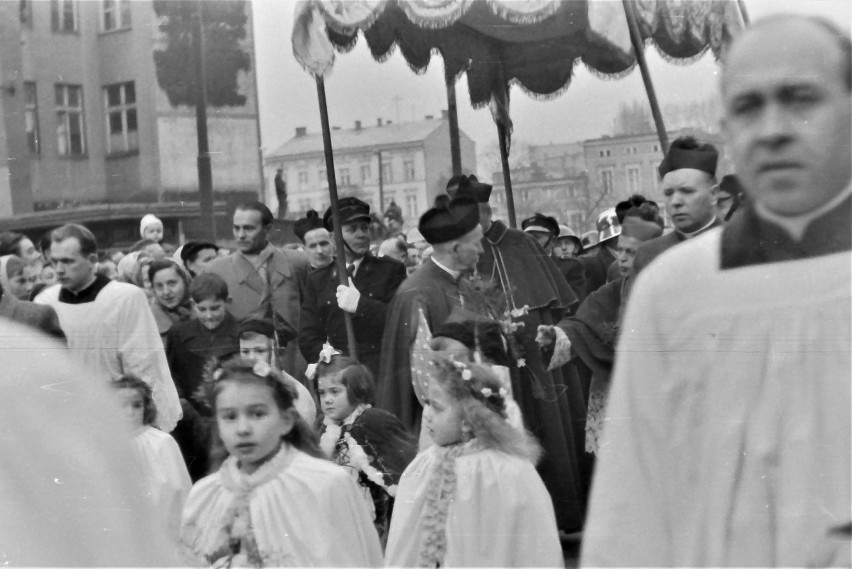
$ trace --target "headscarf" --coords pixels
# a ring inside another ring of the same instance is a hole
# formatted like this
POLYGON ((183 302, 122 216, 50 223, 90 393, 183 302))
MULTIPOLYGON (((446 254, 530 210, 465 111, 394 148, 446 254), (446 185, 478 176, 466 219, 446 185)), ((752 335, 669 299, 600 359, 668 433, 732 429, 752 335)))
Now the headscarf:
POLYGON ((2 286, 4 294, 12 294, 11 279, 19 273, 22 272, 25 264, 21 258, 15 255, 7 255, 0 257, 0 283, 2 286))

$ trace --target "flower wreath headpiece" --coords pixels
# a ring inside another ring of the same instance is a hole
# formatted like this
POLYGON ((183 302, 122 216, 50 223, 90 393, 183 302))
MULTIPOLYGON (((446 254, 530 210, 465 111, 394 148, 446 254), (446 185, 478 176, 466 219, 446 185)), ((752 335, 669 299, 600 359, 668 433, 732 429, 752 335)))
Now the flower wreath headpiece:
MULTIPOLYGON (((215 358, 211 358, 205 367, 201 383, 193 395, 193 399, 198 403, 212 411, 212 399, 215 385, 219 382, 226 370, 227 364, 224 364, 215 358)), ((281 373, 264 361, 257 361, 252 364, 251 373, 262 378, 271 378, 285 385, 291 390, 294 400, 298 397, 298 393, 294 389, 281 373)))
POLYGON ((450 357, 449 361, 452 365, 459 373, 461 378, 474 398, 483 402, 486 406, 505 417, 506 413, 506 399, 508 392, 506 388, 501 387, 496 391, 488 387, 477 387, 473 381, 473 372, 468 364, 450 357))

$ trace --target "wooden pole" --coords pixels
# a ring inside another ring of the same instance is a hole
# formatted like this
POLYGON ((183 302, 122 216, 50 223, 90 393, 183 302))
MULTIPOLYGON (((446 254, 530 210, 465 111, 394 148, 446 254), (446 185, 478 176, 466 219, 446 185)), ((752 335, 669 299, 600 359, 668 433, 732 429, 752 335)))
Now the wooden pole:
POLYGON ((631 42, 633 46, 651 108, 652 114, 661 146, 661 150, 664 156, 669 148, 668 136, 664 124, 663 119, 650 75, 644 53, 644 46, 638 24, 633 7, 632 0, 622 0, 629 28, 631 42))
POLYGON ((738 4, 739 10, 744 24, 747 28, 750 24, 750 19, 745 5, 744 0, 738 0, 738 4))
POLYGON ((505 128, 499 121, 497 124, 502 170, 505 189, 509 223, 511 228, 517 228, 517 224, 515 212, 514 201, 511 183, 511 176, 508 158, 508 151, 506 143, 506 133, 505 128))
POLYGON ((456 93, 454 81, 445 75, 445 79, 447 91, 449 128, 452 169, 453 176, 457 176, 462 174, 462 167, 460 151, 460 138, 457 111, 456 93))
MULTIPOLYGON (((337 251, 336 262, 340 284, 349 286, 344 255, 344 243, 342 235, 341 222, 338 204, 338 198, 332 146, 324 81, 321 77, 317 77, 316 81, 321 118, 323 141, 332 215, 334 239, 337 251)), ((355 335, 350 313, 343 311, 344 319, 347 335, 349 356, 357 358, 355 335)))
POLYGON ((193 44, 195 55, 195 99, 197 142, 198 147, 197 166, 199 185, 200 213, 202 238, 212 242, 216 242, 216 236, 213 197, 212 176, 212 168, 209 147, 206 102, 206 76, 204 62, 204 35, 202 9, 202 0, 196 0, 193 30, 193 44))

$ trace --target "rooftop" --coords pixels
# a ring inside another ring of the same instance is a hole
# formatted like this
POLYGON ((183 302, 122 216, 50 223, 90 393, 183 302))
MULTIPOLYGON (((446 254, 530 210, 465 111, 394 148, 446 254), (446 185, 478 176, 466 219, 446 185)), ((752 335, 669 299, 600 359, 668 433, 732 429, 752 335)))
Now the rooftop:
MULTIPOLYGON (((439 118, 433 118, 420 121, 367 126, 359 128, 331 130, 332 147, 335 152, 346 149, 369 148, 384 146, 396 146, 402 144, 419 142, 424 140, 442 125, 445 121, 439 118)), ((324 152, 322 134, 318 133, 298 134, 266 156, 268 158, 324 152)))

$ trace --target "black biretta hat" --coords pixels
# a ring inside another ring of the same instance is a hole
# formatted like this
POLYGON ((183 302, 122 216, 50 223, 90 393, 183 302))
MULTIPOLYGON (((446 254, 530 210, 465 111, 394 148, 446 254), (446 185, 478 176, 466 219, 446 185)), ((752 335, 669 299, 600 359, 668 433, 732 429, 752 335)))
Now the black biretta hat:
POLYGON ((319 213, 312 209, 306 213, 306 217, 298 220, 294 223, 294 232, 299 239, 304 243, 304 237, 307 232, 315 229, 324 228, 324 225, 318 214, 319 213))
POLYGON ((536 212, 533 216, 522 221, 522 229, 526 232, 536 232, 549 233, 553 236, 557 236, 559 233, 559 225, 555 218, 536 212))
POLYGON ((476 201, 467 197, 460 197, 450 201, 445 206, 432 208, 421 216, 418 228, 424 239, 431 245, 443 243, 456 239, 472 231, 479 224, 479 208, 476 201))
MULTIPOLYGON (((371 221, 370 212, 370 206, 365 202, 355 197, 344 197, 338 200, 338 207, 342 225, 358 220, 371 221)), ((323 224, 327 230, 332 231, 333 227, 332 210, 330 206, 326 211, 323 217, 323 224)))
POLYGON ((685 168, 689 168, 703 171, 714 177, 716 173, 718 158, 718 150, 711 144, 707 143, 701 144, 692 137, 682 137, 673 141, 666 155, 659 166, 658 171, 661 178, 671 171, 685 168))
POLYGON ((488 203, 492 190, 492 186, 478 181, 477 177, 473 175, 468 176, 462 175, 451 178, 447 186, 447 192, 451 198, 464 197, 469 197, 473 199, 478 203, 488 203))

